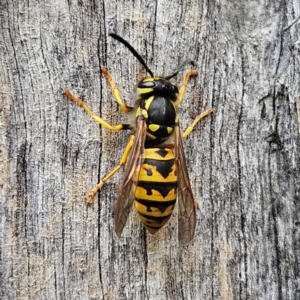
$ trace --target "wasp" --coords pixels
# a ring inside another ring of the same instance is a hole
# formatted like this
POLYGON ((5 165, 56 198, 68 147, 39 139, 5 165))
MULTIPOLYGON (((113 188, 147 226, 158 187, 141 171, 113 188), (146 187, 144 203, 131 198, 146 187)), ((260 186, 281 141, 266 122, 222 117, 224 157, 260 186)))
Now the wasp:
POLYGON ((142 79, 137 85, 138 99, 134 107, 127 106, 123 100, 120 92, 117 88, 115 82, 106 68, 101 69, 103 74, 109 83, 114 97, 125 114, 134 113, 134 124, 119 124, 114 127, 92 112, 85 102, 74 96, 67 90, 65 94, 69 99, 79 104, 97 122, 111 131, 132 130, 130 138, 119 164, 96 185, 87 196, 87 204, 92 203, 94 196, 103 185, 110 178, 120 169, 125 166, 124 176, 118 193, 114 218, 115 233, 120 238, 133 203, 142 223, 151 234, 155 233, 166 224, 172 213, 177 199, 178 205, 178 233, 179 243, 183 245, 188 243, 193 239, 196 225, 196 211, 197 203, 194 198, 191 187, 183 148, 182 139, 187 136, 201 119, 212 112, 212 108, 197 116, 193 123, 181 134, 178 115, 178 107, 183 99, 189 78, 198 74, 196 70, 189 71, 185 74, 182 87, 178 90, 177 86, 171 83, 170 79, 176 76, 191 60, 184 61, 171 75, 163 77, 154 76, 144 60, 128 42, 118 35, 112 33, 108 35, 126 46, 142 65, 150 76, 142 79))

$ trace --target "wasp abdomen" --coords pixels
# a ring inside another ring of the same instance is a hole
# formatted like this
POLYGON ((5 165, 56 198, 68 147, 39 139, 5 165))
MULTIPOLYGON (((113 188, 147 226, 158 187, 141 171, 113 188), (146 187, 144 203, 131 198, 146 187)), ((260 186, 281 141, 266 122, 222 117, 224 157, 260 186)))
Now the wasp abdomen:
POLYGON ((134 178, 135 200, 135 206, 141 220, 150 233, 154 233, 160 229, 169 219, 172 213, 176 201, 177 181, 177 177, 176 166, 173 152, 171 149, 163 148, 146 148, 143 156, 143 160, 138 178, 134 178))

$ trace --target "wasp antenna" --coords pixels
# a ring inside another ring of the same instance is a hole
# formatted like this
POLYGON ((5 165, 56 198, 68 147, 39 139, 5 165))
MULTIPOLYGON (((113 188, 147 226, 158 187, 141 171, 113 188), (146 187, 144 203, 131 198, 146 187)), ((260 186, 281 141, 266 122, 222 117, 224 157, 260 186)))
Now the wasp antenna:
POLYGON ((166 80, 168 80, 174 77, 181 71, 185 68, 186 65, 190 63, 192 66, 196 66, 196 64, 193 60, 189 59, 186 60, 178 66, 176 70, 170 75, 165 77, 166 80))
POLYGON ((144 60, 132 46, 125 40, 121 37, 116 34, 112 33, 109 33, 109 37, 110 36, 126 46, 139 61, 144 67, 146 70, 150 75, 150 76, 154 77, 153 73, 152 72, 146 64, 144 60))

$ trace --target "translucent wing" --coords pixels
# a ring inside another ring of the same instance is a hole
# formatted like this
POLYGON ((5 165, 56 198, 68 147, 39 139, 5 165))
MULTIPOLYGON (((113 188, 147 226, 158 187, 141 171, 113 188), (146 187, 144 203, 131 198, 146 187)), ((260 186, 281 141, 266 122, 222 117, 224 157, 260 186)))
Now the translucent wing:
POLYGON ((177 193, 178 211, 178 228, 179 242, 183 245, 189 243, 193 239, 195 231, 196 223, 196 211, 195 207, 196 203, 194 199, 190 184, 190 182, 187 168, 185 158, 180 129, 178 124, 175 126, 174 137, 175 146, 174 150, 177 167, 178 175, 178 189, 177 193))
POLYGON ((132 205, 134 200, 134 196, 132 192, 132 178, 134 173, 138 174, 140 168, 142 156, 144 149, 146 134, 147 129, 145 120, 143 117, 139 117, 137 120, 135 137, 128 160, 126 166, 124 174, 124 178, 122 182, 119 190, 116 204, 114 221, 115 225, 115 231, 118 237, 120 237, 127 220, 132 205))

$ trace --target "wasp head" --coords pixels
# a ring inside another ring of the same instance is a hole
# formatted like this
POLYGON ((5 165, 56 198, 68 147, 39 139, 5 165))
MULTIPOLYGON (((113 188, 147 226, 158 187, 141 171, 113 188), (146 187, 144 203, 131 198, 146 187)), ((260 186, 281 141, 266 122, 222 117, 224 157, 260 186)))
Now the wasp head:
POLYGON ((137 87, 139 95, 143 98, 147 98, 151 96, 162 96, 174 101, 177 99, 178 95, 178 88, 167 80, 163 78, 159 77, 149 77, 145 78, 139 82, 137 87))

